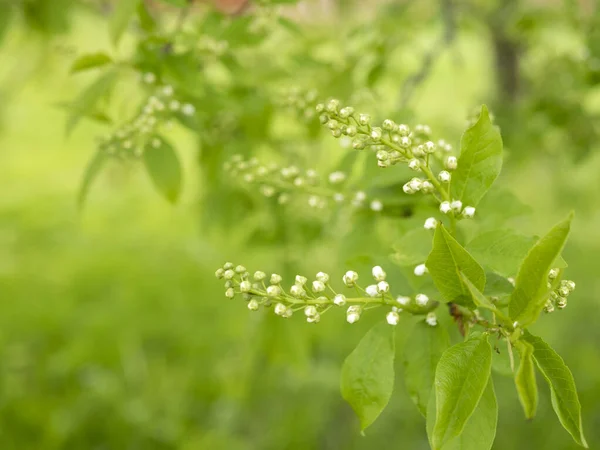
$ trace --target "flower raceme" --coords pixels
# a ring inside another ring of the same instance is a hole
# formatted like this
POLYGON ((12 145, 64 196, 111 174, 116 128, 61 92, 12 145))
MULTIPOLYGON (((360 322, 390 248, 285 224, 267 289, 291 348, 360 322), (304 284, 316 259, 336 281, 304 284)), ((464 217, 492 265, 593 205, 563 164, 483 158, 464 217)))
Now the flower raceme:
POLYGON ((310 281, 304 276, 296 275, 294 282, 287 291, 282 285, 282 276, 273 273, 269 279, 269 285, 265 282, 267 275, 261 271, 256 271, 253 276, 242 266, 234 266, 231 262, 216 270, 215 277, 225 280, 225 297, 230 298, 240 295, 246 302, 249 310, 256 311, 262 308, 272 308, 276 315, 287 318, 302 310, 308 323, 318 323, 322 315, 334 307, 343 307, 347 305, 346 318, 349 323, 354 323, 359 320, 364 311, 380 307, 387 309, 386 320, 390 325, 397 325, 402 314, 425 315, 430 326, 437 326, 437 321, 434 310, 438 307, 438 302, 430 300, 425 294, 417 294, 414 299, 407 296, 395 296, 391 294, 385 271, 379 266, 372 267, 372 275, 375 283, 363 289, 358 282, 359 274, 353 271, 346 272, 342 277, 342 281, 346 288, 354 290, 352 296, 337 292, 330 283, 330 276, 323 272, 317 273, 314 280, 310 281))

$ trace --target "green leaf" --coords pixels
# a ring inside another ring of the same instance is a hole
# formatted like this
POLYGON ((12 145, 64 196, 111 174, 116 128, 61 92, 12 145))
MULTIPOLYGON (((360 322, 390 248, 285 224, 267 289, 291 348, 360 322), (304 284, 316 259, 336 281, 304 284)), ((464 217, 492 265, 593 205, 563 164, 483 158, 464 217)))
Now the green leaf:
POLYGON ((148 173, 156 188, 169 202, 174 203, 178 200, 180 194, 182 181, 182 170, 180 162, 172 146, 162 138, 156 136, 150 139, 144 150, 143 160, 148 173), (156 142, 161 145, 155 146, 156 142))
MULTIPOLYGON (((496 432, 498 413, 498 407, 496 397, 494 390, 492 378, 490 377, 482 396, 474 412, 467 422, 462 433, 458 436, 448 441, 442 448, 442 450, 487 450, 491 449, 495 438, 496 432)), ((430 441, 434 425, 434 420, 436 416, 436 407, 435 396, 431 395, 428 406, 427 421, 427 431, 430 441)))
POLYGON ((151 33, 155 31, 157 27, 157 23, 153 16, 150 12, 145 1, 140 1, 137 7, 137 16, 141 29, 149 33, 151 33))
POLYGON ((109 158, 107 154, 103 151, 97 151, 93 158, 89 162, 84 173, 83 179, 79 191, 77 201, 78 208, 82 209, 92 184, 109 158))
POLYGON ((469 291, 474 303, 478 308, 482 308, 487 309, 495 313, 501 317, 503 316, 502 312, 481 292, 465 275, 465 274, 461 272, 461 278, 463 282, 469 291))
POLYGON ((515 289, 510 297, 509 310, 510 317, 524 326, 535 322, 542 310, 548 293, 547 284, 548 273, 557 257, 561 254, 570 230, 570 226, 573 215, 572 212, 567 218, 555 226, 530 249, 519 270, 516 280, 515 289))
POLYGON ((83 55, 76 59, 73 63, 70 70, 71 73, 75 73, 83 71, 94 68, 101 67, 112 62, 112 59, 106 54, 102 52, 94 53, 83 55))
POLYGON ((380 414, 387 404, 392 394, 394 382, 394 357, 395 353, 394 340, 394 328, 385 323, 377 324, 366 334, 353 351, 346 359, 342 368, 341 381, 341 395, 352 406, 360 421, 362 431, 371 425, 380 414))
POLYGON ((83 91, 79 95, 71 104, 71 112, 67 118, 66 129, 67 135, 71 133, 82 117, 88 116, 97 110, 96 106, 100 99, 108 94, 116 82, 118 73, 116 70, 109 70, 103 74, 94 82, 83 91))
POLYGON ((520 340, 515 343, 515 346, 519 352, 520 356, 520 364, 515 377, 515 382, 519 399, 524 410, 526 418, 531 419, 535 416, 538 400, 538 394, 533 361, 533 347, 530 343, 520 340))
POLYGON ((486 272, 486 284, 484 292, 483 291, 484 295, 491 297, 495 296, 498 297, 510 295, 514 291, 514 286, 509 282, 507 278, 502 277, 494 272, 486 272))
POLYGON ((461 278, 460 271, 469 279, 478 290, 484 291, 486 279, 484 270, 473 258, 446 230, 443 225, 439 225, 435 231, 433 242, 433 248, 426 262, 427 267, 437 288, 446 302, 452 302, 465 305, 470 303, 471 294, 461 278))
POLYGON ((435 377, 436 415, 435 424, 431 433, 431 439, 433 450, 440 450, 448 441, 461 434, 467 422, 476 408, 490 378, 492 353, 487 334, 480 334, 473 336, 466 341, 451 347, 444 352, 437 366, 435 377))
POLYGON ((497 178, 502 168, 502 141, 499 131, 491 122, 487 108, 484 104, 479 119, 475 124, 465 131, 461 140, 461 153, 458 161, 458 165, 452 177, 452 184, 453 198, 460 199, 465 205, 476 206, 497 178))
POLYGON ((534 237, 524 236, 507 229, 502 229, 485 232, 477 236, 466 245, 466 248, 477 260, 497 273, 506 277, 511 277, 515 276, 521 263, 536 240, 534 237))
POLYGON ((549 345, 540 338, 532 335, 526 332, 522 338, 533 346, 533 357, 537 366, 549 384, 551 395, 552 405, 562 425, 571 435, 576 443, 588 449, 588 446, 583 431, 581 412, 581 406, 578 397, 574 379, 571 372, 562 359, 549 345))
POLYGON ((391 255, 392 261, 401 266, 409 266, 419 264, 426 260, 431 250, 431 232, 421 227, 417 229, 409 231, 400 238, 393 246, 395 253, 391 255))
POLYGON ((164 3, 165 3, 178 7, 184 7, 191 3, 191 1, 185 0, 159 0, 161 1, 164 3))
POLYGON ((419 321, 415 326, 408 340, 403 352, 404 378, 406 387, 410 397, 421 413, 425 416, 427 412, 427 407, 430 394, 431 393, 437 364, 443 352, 450 344, 449 336, 444 327, 438 325, 434 327, 430 326, 423 321, 419 321))
POLYGON ((115 3, 115 8, 110 19, 109 28, 109 33, 112 41, 115 46, 117 46, 132 17, 136 12, 138 6, 141 0, 120 0, 115 3))

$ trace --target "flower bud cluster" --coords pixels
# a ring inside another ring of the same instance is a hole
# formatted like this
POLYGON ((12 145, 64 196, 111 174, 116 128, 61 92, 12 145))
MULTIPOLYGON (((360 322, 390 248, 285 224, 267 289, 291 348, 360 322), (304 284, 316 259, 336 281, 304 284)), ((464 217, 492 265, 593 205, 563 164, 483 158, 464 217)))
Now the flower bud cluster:
POLYGON ((445 200, 440 203, 439 210, 444 214, 451 214, 455 217, 469 218, 473 218, 476 212, 476 208, 472 206, 463 206, 462 200, 455 200, 449 201, 445 200))
POLYGON ((150 72, 142 75, 142 82, 152 86, 150 94, 140 108, 137 114, 131 119, 122 125, 115 131, 101 140, 99 146, 100 150, 114 156, 140 158, 148 146, 161 147, 162 141, 155 135, 163 128, 168 129, 172 127, 174 116, 178 114, 185 116, 194 116, 195 108, 192 104, 181 101, 175 95, 174 88, 170 85, 156 85, 156 75, 150 72))
POLYGON ((322 209, 337 204, 351 206, 355 208, 368 208, 373 211, 378 212, 384 209, 383 203, 376 198, 369 198, 364 191, 353 191, 345 186, 346 174, 339 170, 322 177, 315 169, 302 170, 295 166, 281 166, 276 163, 261 164, 257 158, 244 159, 242 155, 237 154, 224 164, 224 169, 232 176, 246 184, 257 185, 260 193, 266 197, 275 197, 279 204, 288 204, 295 193, 307 197, 307 203, 311 208, 322 209))
POLYGON ((545 311, 548 313, 554 312, 555 308, 564 309, 567 305, 567 297, 574 291, 576 286, 574 281, 568 280, 561 280, 557 283, 560 273, 559 269, 554 268, 549 271, 548 278, 548 288, 554 288, 550 293, 549 297, 545 305, 545 311))
POLYGON ((294 111, 301 117, 307 120, 313 119, 316 114, 315 107, 318 94, 316 90, 312 89, 308 90, 302 89, 298 87, 293 87, 281 92, 279 96, 279 104, 284 107, 294 111))
POLYGON ((348 323, 358 322, 365 310, 377 307, 387 307, 386 320, 390 325, 397 325, 403 312, 407 314, 427 315, 427 323, 434 327, 437 323, 433 310, 438 306, 437 302, 431 301, 427 295, 420 293, 413 298, 405 296, 392 296, 386 273, 379 265, 372 268, 373 283, 364 289, 358 284, 359 276, 356 271, 347 271, 342 277, 343 285, 356 291, 356 296, 352 297, 336 292, 330 283, 330 276, 324 272, 318 272, 312 280, 297 274, 292 285, 286 290, 282 284, 283 278, 277 274, 268 275, 264 272, 258 270, 251 276, 245 267, 227 262, 215 272, 216 277, 225 281, 225 296, 230 299, 240 295, 246 302, 249 310, 256 311, 262 308, 272 308, 275 314, 288 319, 296 312, 302 311, 308 323, 318 323, 323 315, 332 308, 346 306, 346 319, 348 323))

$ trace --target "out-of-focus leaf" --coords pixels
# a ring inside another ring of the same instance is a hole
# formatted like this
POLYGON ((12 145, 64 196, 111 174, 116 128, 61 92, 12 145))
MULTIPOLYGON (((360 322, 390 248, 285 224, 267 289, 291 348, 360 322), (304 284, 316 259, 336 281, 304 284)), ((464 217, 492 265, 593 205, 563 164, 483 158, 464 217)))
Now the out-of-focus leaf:
POLYGON ((141 1, 137 7, 137 15, 141 28, 145 31, 149 33, 154 32, 157 27, 156 21, 148 9, 145 1, 141 1))
POLYGON ((432 247, 431 240, 431 232, 421 227, 417 229, 409 231, 405 234, 392 246, 395 251, 391 256, 392 261, 401 266, 407 266, 419 264, 424 262, 431 251, 432 247))
POLYGON ((118 44, 130 21, 136 12, 136 10, 141 0, 120 0, 115 3, 115 8, 110 19, 109 28, 109 33, 112 41, 115 46, 118 44))
POLYGON ((94 53, 83 55, 76 59, 73 63, 70 70, 71 73, 75 73, 83 71, 94 68, 101 67, 105 65, 109 64, 113 61, 108 54, 102 52, 98 52, 94 53))
POLYGON ((77 200, 77 204, 80 209, 83 208, 91 187, 93 183, 109 158, 107 154, 103 151, 97 151, 93 158, 89 162, 85 170, 83 178, 80 187, 77 200))
POLYGON ((174 149, 167 141, 160 137, 155 137, 150 139, 144 150, 143 160, 148 173, 156 188, 170 203, 175 203, 178 199, 180 194, 182 182, 182 170, 180 162, 174 149))
POLYGON ((362 431, 374 422, 386 406, 392 394, 394 383, 394 358, 395 354, 394 337, 394 328, 386 323, 381 323, 376 325, 366 334, 353 351, 346 359, 342 368, 341 385, 342 397, 352 406, 360 421, 362 431))

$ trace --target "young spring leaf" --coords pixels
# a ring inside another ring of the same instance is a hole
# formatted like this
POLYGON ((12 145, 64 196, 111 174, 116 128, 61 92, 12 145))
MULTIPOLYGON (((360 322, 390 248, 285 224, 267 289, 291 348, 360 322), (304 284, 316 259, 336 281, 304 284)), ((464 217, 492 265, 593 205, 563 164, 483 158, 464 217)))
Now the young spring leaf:
POLYGON ((395 353, 394 338, 394 328, 385 323, 380 323, 372 328, 362 339, 354 350, 346 359, 342 368, 341 381, 341 395, 352 407, 359 419, 363 431, 375 421, 387 404, 392 394, 394 383, 394 357, 395 353))
POLYGON ((136 12, 137 7, 141 0, 120 0, 115 3, 115 8, 111 17, 109 25, 109 33, 112 41, 115 46, 118 44, 132 17, 136 12))
POLYGON ((83 207, 92 184, 108 159, 108 155, 102 151, 97 151, 93 158, 89 162, 84 173, 83 179, 78 193, 77 204, 80 209, 83 207))
POLYGON ((491 122, 487 108, 484 104, 479 119, 475 124, 465 131, 461 140, 461 151, 457 168, 452 176, 452 184, 453 198, 462 200, 464 205, 476 206, 491 186, 500 173, 502 165, 502 141, 499 131, 491 122))
MULTIPOLYGON (((475 410, 467 422, 462 433, 458 436, 448 441, 440 450, 487 450, 491 449, 495 438, 496 432, 498 413, 498 407, 495 393, 491 376, 475 410)), ((431 441, 436 413, 436 408, 435 395, 431 395, 428 403, 427 418, 426 423, 428 436, 431 441)))
POLYGON ((556 225, 530 249, 519 270, 516 280, 515 289, 511 295, 509 306, 509 313, 511 318, 523 326, 528 325, 536 321, 544 306, 547 292, 547 277, 553 263, 561 253, 569 233, 573 213, 556 225))
POLYGON ((180 194, 182 181, 182 171, 180 162, 173 147, 166 141, 163 138, 155 137, 150 139, 144 150, 143 160, 148 173, 156 188, 169 202, 174 203, 178 200, 180 194))
POLYGON ((466 249, 479 261, 484 265, 497 273, 506 277, 511 277, 515 276, 518 268, 525 257, 528 251, 537 240, 533 237, 524 236, 508 229, 500 229, 482 233, 475 237, 466 245, 466 249))
POLYGON ((66 127, 66 134, 70 134, 81 119, 96 110, 96 106, 100 99, 104 97, 112 88, 117 79, 117 70, 109 70, 103 74, 94 82, 83 91, 71 104, 71 111, 67 120, 66 127))
POLYGON ((393 246, 395 253, 391 255, 392 261, 401 266, 413 266, 422 263, 427 257, 431 250, 430 232, 421 227, 415 230, 411 230, 404 234, 393 246))
POLYGON ((474 303, 478 308, 482 308, 487 309, 493 312, 502 318, 503 316, 502 312, 480 291, 468 278, 465 274, 461 272, 460 275, 463 282, 469 291, 474 303))
POLYGON ((447 442, 460 434, 476 408, 490 378, 492 353, 487 334, 473 335, 466 341, 451 347, 444 352, 437 366, 435 376, 436 416, 435 424, 431 433, 431 439, 433 450, 440 450, 447 442))
POLYGON ((523 337, 524 340, 533 346, 533 357, 537 366, 547 381, 550 388, 551 394, 552 406, 564 428, 570 433, 576 443, 586 448, 588 447, 583 431, 581 412, 581 406, 579 401, 573 376, 571 372, 562 359, 549 345, 540 338, 532 335, 526 331, 523 337))
POLYGON ((466 276, 480 292, 485 289, 485 273, 482 267, 473 258, 446 230, 443 225, 439 225, 435 231, 433 242, 433 248, 426 261, 426 265, 436 286, 446 302, 452 302, 463 305, 471 303, 471 294, 461 278, 460 271, 466 276))
POLYGON ((70 72, 75 73, 83 71, 94 68, 101 67, 112 62, 112 59, 106 54, 102 52, 95 53, 87 54, 81 56, 74 61, 71 67, 70 72))
POLYGON ((408 340, 403 352, 404 378, 406 387, 409 395, 423 416, 427 415, 427 407, 430 394, 431 393, 437 364, 442 354, 450 344, 449 336, 444 327, 440 326, 431 327, 423 321, 419 321, 415 326, 408 340))
POLYGON ((538 394, 533 361, 533 347, 530 343, 520 340, 515 343, 515 346, 519 352, 520 356, 520 364, 515 377, 515 382, 519 399, 524 410, 526 418, 530 419, 534 417, 536 412, 538 400, 538 394))

